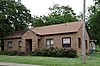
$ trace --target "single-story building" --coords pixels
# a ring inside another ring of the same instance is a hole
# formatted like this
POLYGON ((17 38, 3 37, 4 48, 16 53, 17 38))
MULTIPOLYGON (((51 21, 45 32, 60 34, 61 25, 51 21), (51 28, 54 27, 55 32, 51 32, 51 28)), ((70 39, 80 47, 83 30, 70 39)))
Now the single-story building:
MULTIPOLYGON (((79 51, 82 51, 82 22, 80 21, 76 22, 73 22, 61 24, 52 25, 40 27, 32 28, 30 29, 17 31, 11 34, 6 37, 5 36, 4 43, 4 49, 7 50, 17 50, 22 52, 33 51, 38 48, 47 48, 54 47, 63 48, 67 49, 72 48, 79 51)), ((89 37, 87 32, 85 29, 85 38, 86 50, 88 51, 90 50, 89 41, 89 37)))

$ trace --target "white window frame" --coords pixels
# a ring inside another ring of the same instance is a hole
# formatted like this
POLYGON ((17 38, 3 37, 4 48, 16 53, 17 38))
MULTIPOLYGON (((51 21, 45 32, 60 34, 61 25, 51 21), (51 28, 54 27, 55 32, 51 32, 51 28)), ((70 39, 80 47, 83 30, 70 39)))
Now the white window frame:
POLYGON ((8 47, 9 49, 12 48, 12 41, 9 41, 8 43, 8 47))
POLYGON ((48 39, 46 39, 46 44, 47 48, 53 47, 54 42, 52 38, 48 39))

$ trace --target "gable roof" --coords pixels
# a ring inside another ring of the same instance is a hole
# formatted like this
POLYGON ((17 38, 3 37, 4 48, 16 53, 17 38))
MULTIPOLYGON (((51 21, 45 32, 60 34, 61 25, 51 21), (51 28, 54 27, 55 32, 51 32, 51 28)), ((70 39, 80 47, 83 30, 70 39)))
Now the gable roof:
POLYGON ((80 21, 76 22, 73 22, 61 24, 52 25, 48 26, 38 27, 31 29, 32 31, 39 35, 45 35, 56 34, 65 33, 69 33, 78 32, 78 31, 82 25, 82 22, 80 21))
MULTIPOLYGON (((61 24, 52 25, 40 27, 36 27, 36 28, 29 29, 30 30, 37 34, 38 35, 47 35, 56 34, 69 33, 73 33, 78 32, 78 31, 82 25, 82 22, 80 21, 76 22, 73 22, 61 24)), ((10 39, 15 38, 21 38, 22 36, 28 29, 25 30, 16 31, 6 37, 5 38, 5 39, 9 39, 10 37, 10 39)))
POLYGON ((16 31, 5 37, 5 39, 8 39, 11 38, 9 39, 14 38, 19 38, 28 30, 26 29, 24 30, 16 31))

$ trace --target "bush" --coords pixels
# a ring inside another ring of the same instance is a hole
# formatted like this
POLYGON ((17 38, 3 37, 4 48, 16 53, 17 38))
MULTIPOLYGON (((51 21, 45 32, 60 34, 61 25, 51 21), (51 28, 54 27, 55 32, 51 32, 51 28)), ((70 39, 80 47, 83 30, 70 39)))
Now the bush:
POLYGON ((63 49, 58 49, 56 53, 56 56, 59 57, 66 57, 66 51, 63 49))
POLYGON ((17 55, 17 51, 13 51, 15 50, 11 51, 0 51, 0 55, 7 55, 12 56, 17 55))
POLYGON ((6 51, 0 51, 0 55, 7 55, 8 52, 6 51))
POLYGON ((44 49, 43 56, 46 56, 55 57, 57 52, 58 48, 56 48, 50 47, 52 48, 44 49))
POLYGON ((73 49, 71 49, 67 50, 67 51, 63 49, 55 48, 51 47, 53 48, 41 49, 37 49, 34 53, 33 55, 36 56, 43 56, 56 57, 69 57, 73 58, 77 57, 77 51, 73 49))
POLYGON ((15 55, 22 56, 30 55, 33 56, 43 56, 56 57, 68 57, 73 58, 77 57, 77 51, 73 49, 66 50, 57 48, 52 48, 54 47, 50 48, 42 49, 37 49, 33 52, 27 52, 29 53, 15 51, 14 50, 12 51, 0 51, 0 55, 4 55, 15 56, 15 55))
POLYGON ((26 55, 31 56, 33 56, 34 52, 30 51, 29 53, 28 51, 26 55))
POLYGON ((17 55, 17 51, 13 50, 12 51, 8 51, 7 55, 12 56, 13 56, 17 55))
POLYGON ((28 54, 24 52, 17 52, 17 55, 20 56, 26 56, 28 54))
POLYGON ((66 51, 66 56, 72 58, 78 57, 77 56, 77 51, 73 49, 70 49, 66 51))
POLYGON ((36 49, 34 53, 33 54, 33 55, 38 56, 43 56, 43 53, 41 52, 44 52, 43 49, 36 49))

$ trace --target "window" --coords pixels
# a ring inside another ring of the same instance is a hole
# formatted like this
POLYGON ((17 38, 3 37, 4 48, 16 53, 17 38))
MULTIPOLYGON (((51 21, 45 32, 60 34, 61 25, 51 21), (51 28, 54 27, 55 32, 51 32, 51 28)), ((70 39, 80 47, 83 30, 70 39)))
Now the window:
POLYGON ((8 48, 12 48, 12 41, 11 41, 9 42, 8 43, 8 48))
POLYGON ((87 42, 87 40, 85 40, 86 49, 88 49, 87 42))
POLYGON ((65 37, 63 38, 62 39, 62 47, 71 47, 71 37, 65 37))
POLYGON ((19 41, 18 45, 18 49, 22 48, 21 47, 21 41, 19 41))
POLYGON ((81 38, 78 38, 78 47, 81 48, 81 38))
POLYGON ((53 43, 54 45, 53 39, 46 39, 46 42, 47 48, 53 47, 53 43))
POLYGON ((39 49, 40 40, 39 38, 38 41, 38 47, 39 49))

